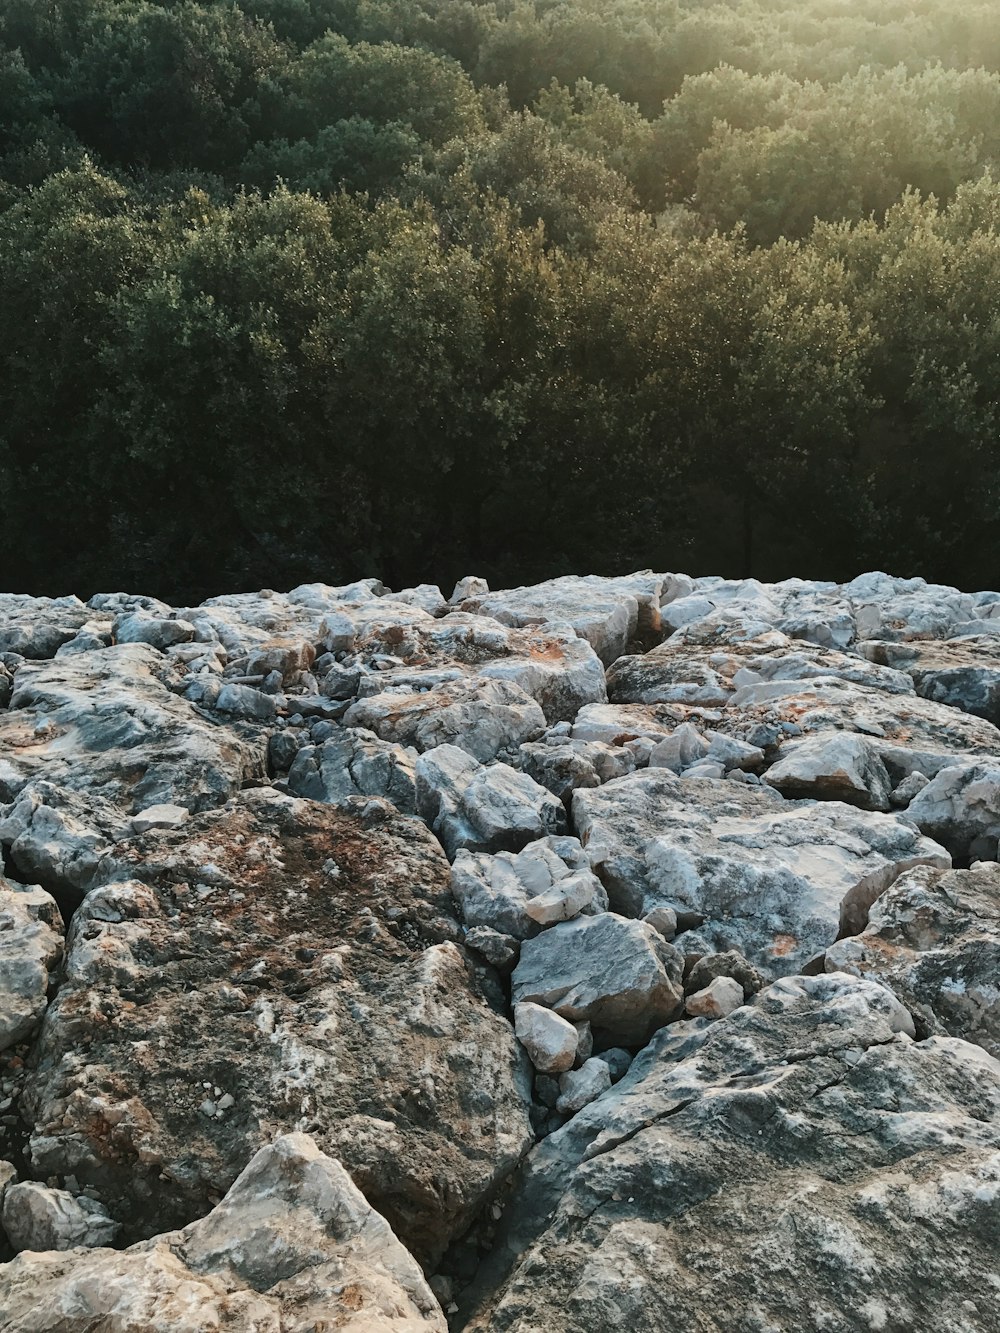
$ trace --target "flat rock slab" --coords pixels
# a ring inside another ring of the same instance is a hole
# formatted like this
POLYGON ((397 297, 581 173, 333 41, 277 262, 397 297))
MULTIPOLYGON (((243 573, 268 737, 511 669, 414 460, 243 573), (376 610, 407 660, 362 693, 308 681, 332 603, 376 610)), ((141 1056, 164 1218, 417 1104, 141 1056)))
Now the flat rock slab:
POLYGON ((1000 1065, 977 1047, 945 1037, 915 1043, 905 1034, 910 1018, 884 987, 839 975, 786 978, 707 1030, 684 1024, 667 1027, 634 1062, 623 1080, 536 1147, 509 1203, 493 1266, 480 1276, 478 1309, 466 1328, 501 1333, 567 1333, 625 1327, 643 1333, 675 1329, 728 1333, 813 1327, 836 1333, 922 1329, 985 1333, 994 1320, 996 1248, 995 1197, 1000 1175, 1000 1065))
POLYGON ((132 1239, 205 1213, 256 1150, 278 1133, 307 1123, 320 1143, 347 1163, 356 1181, 422 1259, 433 1261, 512 1169, 529 1144, 527 1064, 508 1022, 486 1003, 456 938, 446 858, 420 822, 377 811, 378 821, 365 823, 330 806, 249 791, 221 811, 192 817, 181 830, 161 832, 115 850, 114 881, 92 891, 73 919, 64 982, 45 1022, 26 1099, 34 1125, 29 1151, 36 1175, 75 1174, 80 1184, 93 1184, 132 1239))
POLYGON ((9 710, 0 714, 0 800, 10 801, 30 780, 42 779, 72 791, 94 793, 134 815, 157 804, 173 804, 197 811, 220 804, 239 790, 244 781, 265 777, 266 739, 211 722, 171 692, 159 677, 165 668, 163 656, 147 644, 117 646, 23 666, 18 670, 9 710))
POLYGON ((986 638, 968 637, 952 641, 912 642, 902 643, 873 641, 862 644, 861 648, 870 660, 906 673, 911 677, 918 693, 923 697, 984 718, 995 724, 1000 724, 1000 640, 991 636, 986 638))
POLYGON ((826 969, 846 971, 878 981, 892 990, 913 1014, 919 1035, 950 1035, 975 1043, 1000 1059, 1000 865, 983 863, 968 871, 938 871, 921 867, 905 873, 873 906, 867 928, 857 937, 841 941, 826 952, 826 969))
POLYGON ((204 1333, 211 1329, 236 1333, 302 1333, 328 1326, 349 1333, 445 1333, 447 1323, 416 1262, 395 1236, 386 1220, 375 1212, 339 1162, 322 1154, 309 1136, 297 1132, 280 1137, 255 1155, 210 1215, 184 1228, 122 1250, 25 1253, 0 1268, 0 1317, 4 1327, 24 1333, 46 1333, 54 1329, 111 1328, 120 1333, 204 1333))
POLYGON ((950 857, 944 849, 895 816, 863 812, 838 802, 791 802, 767 790, 714 780, 686 782, 661 769, 650 769, 574 795, 574 823, 615 910, 637 917, 661 905, 673 909, 685 934, 678 945, 687 952, 718 953, 736 949, 770 977, 797 972, 843 934, 863 928, 871 903, 905 870, 918 863, 950 868, 950 857))

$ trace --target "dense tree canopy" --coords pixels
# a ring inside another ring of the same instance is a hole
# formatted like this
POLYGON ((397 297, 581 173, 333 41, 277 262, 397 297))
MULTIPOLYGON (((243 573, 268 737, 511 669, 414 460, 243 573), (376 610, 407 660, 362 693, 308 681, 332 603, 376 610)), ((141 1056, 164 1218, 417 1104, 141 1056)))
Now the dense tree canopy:
POLYGON ((500 582, 645 564, 710 572, 846 577, 872 564, 975 585, 1000 584, 1000 10, 982 0, 99 0, 0 0, 0 496, 0 586, 56 592, 138 584, 171 595, 377 573, 396 585, 476 570, 500 582))

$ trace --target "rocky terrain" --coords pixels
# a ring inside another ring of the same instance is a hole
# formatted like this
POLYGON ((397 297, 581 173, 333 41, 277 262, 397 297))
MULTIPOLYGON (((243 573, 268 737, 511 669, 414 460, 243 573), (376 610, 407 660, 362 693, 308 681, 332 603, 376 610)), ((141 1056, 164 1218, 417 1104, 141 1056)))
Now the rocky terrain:
POLYGON ((0 597, 0 1326, 4 1333, 298 1333, 424 1329, 660 1333, 998 1333, 1000 1307, 1000 593, 968 593, 875 573, 842 585, 791 580, 775 585, 644 572, 621 578, 571 577, 506 591, 466 577, 449 597, 430 585, 392 593, 375 580, 217 597, 191 608, 140 596, 0 597))

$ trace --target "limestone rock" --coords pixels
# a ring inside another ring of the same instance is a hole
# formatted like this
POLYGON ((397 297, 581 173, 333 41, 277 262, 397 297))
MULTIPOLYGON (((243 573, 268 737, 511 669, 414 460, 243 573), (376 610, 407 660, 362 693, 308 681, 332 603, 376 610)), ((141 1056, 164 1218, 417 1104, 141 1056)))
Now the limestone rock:
POLYGON ((716 979, 722 977, 733 979, 740 985, 744 998, 749 999, 763 988, 764 981, 759 972, 739 953, 733 950, 724 953, 704 955, 695 962, 685 979, 685 992, 692 994, 707 987, 716 979))
POLYGON ((860 646, 869 659, 904 672, 912 678, 918 694, 925 698, 980 716, 995 724, 1000 724, 1000 654, 994 637, 965 637, 960 640, 921 642, 866 642, 860 646))
POLYGON ((306 745, 298 748, 288 773, 288 788, 292 794, 337 805, 354 796, 378 796, 390 800, 402 814, 416 813, 415 765, 417 757, 415 750, 379 740, 374 733, 352 728, 339 728, 331 737, 318 746, 306 745))
POLYGON ((103 866, 113 847, 134 832, 133 822, 116 807, 92 794, 77 794, 46 782, 33 782, 23 787, 10 805, 0 806, 0 842, 22 877, 37 881, 67 907, 74 907, 101 875, 103 866))
POLYGON ((940 770, 909 804, 905 816, 928 834, 944 844, 958 858, 996 860, 1000 854, 1000 759, 989 762, 966 763, 940 770))
POLYGON ((522 944, 520 959, 511 979, 514 1003, 529 1001, 549 1008, 572 1022, 589 1021, 598 1044, 630 1047, 643 1045, 653 1032, 679 1013, 682 1001, 680 981, 684 961, 678 951, 649 926, 608 912, 559 925, 522 944))
POLYGON ((9 711, 0 714, 0 798, 9 801, 32 779, 42 779, 72 791, 94 793, 134 814, 155 804, 176 804, 197 811, 223 802, 247 780, 265 776, 266 739, 246 738, 229 728, 211 723, 166 688, 156 673, 163 669, 163 657, 147 644, 130 644, 24 666, 18 671, 9 711))
POLYGON ((642 603, 644 625, 654 632, 659 631, 662 579, 648 573, 620 578, 583 577, 571 576, 553 579, 537 585, 490 593, 463 605, 507 624, 518 626, 537 624, 569 625, 581 637, 588 641, 606 666, 625 653, 638 630, 642 603))
POLYGON ((599 880, 590 871, 589 862, 578 840, 564 836, 551 836, 529 843, 518 853, 502 851, 494 855, 458 850, 452 868, 452 892, 468 927, 494 929, 519 941, 531 937, 554 919, 566 919, 558 915, 565 891, 579 905, 573 914, 607 911, 608 898, 599 880))
POLYGON ((117 618, 113 626, 114 641, 120 644, 143 643, 163 651, 176 644, 190 642, 195 636, 195 627, 188 621, 169 618, 155 617, 144 611, 138 610, 117 618))
POLYGON ((102 1204, 83 1196, 77 1198, 65 1190, 51 1188, 33 1181, 10 1185, 3 1198, 2 1224, 11 1245, 17 1251, 67 1250, 77 1247, 93 1248, 111 1244, 119 1228, 102 1204))
POLYGON ((484 764, 495 758, 500 751, 527 741, 545 730, 545 718, 540 706, 516 684, 494 680, 461 679, 448 682, 438 688, 420 692, 407 689, 394 689, 360 700, 350 707, 344 717, 345 726, 368 729, 384 740, 412 746, 422 752, 446 744, 457 747, 484 764))
POLYGON ((127 1249, 22 1254, 0 1270, 0 1317, 5 1327, 27 1333, 58 1329, 112 1327, 119 1333, 181 1333, 228 1329, 232 1333, 307 1333, 326 1325, 350 1333, 445 1333, 447 1323, 416 1262, 395 1236, 386 1220, 371 1207, 339 1162, 322 1154, 307 1134, 284 1134, 254 1156, 221 1202, 202 1220, 127 1249))
POLYGON ((573 1115, 595 1100, 611 1087, 611 1073, 609 1065, 602 1059, 594 1057, 585 1061, 579 1069, 569 1071, 563 1074, 559 1081, 560 1093, 556 1103, 556 1109, 560 1114, 573 1115))
POLYGON ((634 770, 636 763, 635 755, 624 747, 547 735, 542 741, 527 743, 520 747, 518 761, 521 769, 567 805, 577 787, 595 787, 634 770))
POLYGON ((91 620, 93 613, 78 597, 72 596, 53 599, 9 593, 0 593, 0 654, 14 653, 30 660, 42 660, 54 657, 60 646, 73 638, 82 626, 91 620))
POLYGON ((967 871, 939 871, 919 867, 902 876, 872 908, 868 925, 862 935, 836 943, 826 952, 826 969, 846 971, 873 979, 890 988, 913 1015, 920 1035, 950 1035, 975 1043, 1000 1059, 1000 866, 982 863, 967 871))
POLYGON ((535 1069, 542 1074, 558 1074, 571 1069, 576 1059, 579 1036, 575 1027, 552 1010, 530 1002, 522 1002, 514 1005, 514 1020, 515 1034, 525 1049, 535 1069))
POLYGON ((725 976, 718 976, 705 987, 688 995, 685 1004, 686 1013, 693 1017, 724 1018, 744 1003, 743 987, 735 979, 725 976))
POLYGON ((916 864, 951 865, 946 850, 894 816, 863 812, 837 802, 785 802, 775 792, 723 782, 686 783, 663 769, 639 772, 594 790, 576 792, 573 805, 575 825, 594 867, 608 891, 612 909, 639 916, 658 906, 671 907, 686 935, 678 938, 678 948, 701 954, 737 949, 768 977, 797 972, 842 935, 862 929, 871 903, 905 870, 916 864))
POLYGON ((63 923, 56 902, 40 888, 12 885, 0 874, 0 1051, 5 1050, 32 1033, 46 1009, 53 974, 63 956, 63 923))
POLYGON ((668 736, 686 720, 683 710, 675 706, 661 705, 637 705, 591 704, 581 709, 572 726, 572 736, 574 740, 598 742, 611 746, 621 747, 638 738, 649 738, 655 743, 668 736))
POLYGON ((852 733, 836 735, 821 732, 783 746, 780 761, 767 770, 766 781, 786 796, 836 800, 867 810, 888 811, 891 805, 891 782, 886 768, 871 742, 862 736, 852 733))
POLYGON ((972 1045, 942 1037, 914 1044, 905 1034, 905 1011, 883 987, 841 975, 783 979, 725 1019, 683 1034, 668 1026, 635 1061, 624 1079, 535 1148, 507 1209, 492 1265, 480 1276, 478 1312, 465 1327, 495 1333, 565 1333, 627 1326, 639 1333, 681 1328, 711 1333, 788 1328, 790 1322, 846 1333, 874 1327, 983 1330, 993 1321, 996 1238, 992 1203, 1000 1178, 1000 1064, 972 1045))
POLYGON ((415 767, 417 809, 452 859, 463 848, 474 851, 516 850, 537 839, 564 831, 566 823, 566 811, 553 795, 524 774, 499 763, 485 768, 464 750, 452 745, 441 745, 419 757, 415 767))
POLYGON ((43 1025, 24 1103, 33 1125, 29 1156, 36 1176, 73 1173, 82 1185, 93 1185, 131 1239, 198 1216, 229 1186, 246 1160, 275 1134, 308 1122, 318 1142, 345 1161, 358 1184, 421 1256, 431 1262, 469 1222, 528 1147, 528 1074, 507 1020, 490 1009, 457 946, 447 862, 420 822, 383 811, 375 824, 323 805, 262 792, 245 792, 222 810, 196 815, 179 830, 160 830, 116 848, 104 885, 93 889, 73 918, 63 983, 43 1025))

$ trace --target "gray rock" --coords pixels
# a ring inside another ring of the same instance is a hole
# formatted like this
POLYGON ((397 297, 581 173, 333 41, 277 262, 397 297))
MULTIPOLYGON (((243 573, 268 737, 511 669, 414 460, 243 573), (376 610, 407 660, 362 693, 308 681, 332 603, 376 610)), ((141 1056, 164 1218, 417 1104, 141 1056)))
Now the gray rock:
POLYGON ((961 858, 997 860, 1000 837, 1000 759, 977 763, 969 762, 940 770, 909 804, 906 817, 949 849, 954 856, 961 858))
POLYGON ((590 871, 586 855, 578 840, 563 836, 543 838, 528 844, 518 853, 502 851, 494 855, 458 849, 452 868, 452 891, 466 924, 471 927, 489 927, 519 940, 535 936, 544 925, 550 924, 551 907, 558 912, 562 898, 560 888, 568 883, 571 895, 581 903, 578 911, 591 914, 607 910, 607 896, 600 882, 590 871), (533 902, 536 910, 528 910, 533 902))
POLYGON ((573 1115, 598 1098, 611 1087, 610 1068, 604 1060, 595 1057, 587 1060, 580 1068, 563 1074, 559 1080, 560 1094, 556 1104, 556 1111, 564 1115, 573 1115))
POLYGON ((264 723, 272 722, 277 715, 277 702, 274 697, 255 688, 242 684, 229 682, 223 685, 211 706, 217 711, 234 718, 264 723))
POLYGON ((624 746, 637 739, 647 738, 655 744, 671 734, 685 720, 683 710, 677 706, 663 705, 633 705, 591 704, 582 708, 573 723, 572 736, 574 740, 596 742, 616 747, 624 746))
POLYGON ((648 764, 650 768, 665 768, 678 774, 702 760, 708 752, 709 743, 692 723, 683 723, 668 736, 656 744, 649 757, 648 764))
POLYGON ((517 762, 523 770, 567 805, 577 787, 595 787, 635 770, 636 758, 627 748, 563 737, 547 737, 543 741, 523 744, 520 748, 517 762))
POLYGON ((344 725, 371 730, 382 739, 413 747, 422 752, 446 744, 463 750, 483 764, 495 758, 499 752, 533 738, 544 730, 545 720, 541 707, 517 685, 505 681, 461 679, 427 691, 391 690, 355 702, 344 715, 344 725))
POLYGON ((75 596, 52 599, 39 598, 18 594, 0 593, 0 654, 17 654, 29 660, 42 660, 54 657, 60 646, 73 638, 81 628, 92 619, 93 612, 75 596))
POLYGON ((477 926, 465 929, 464 942, 468 948, 475 950, 503 975, 508 974, 516 964, 520 951, 519 939, 486 926, 477 926))
POLYGON ((722 1021, 680 1035, 675 1024, 658 1035, 622 1081, 536 1147, 514 1190, 493 1256, 478 1282, 479 1309, 464 1327, 494 1333, 565 1333, 627 1326, 639 1333, 675 1328, 721 1333, 803 1326, 800 1315, 832 1333, 856 1333, 872 1327, 984 1330, 992 1326, 996 1235, 991 1212, 1000 1143, 1000 1065, 975 1047, 943 1037, 915 1044, 905 1036, 906 1014, 885 988, 837 975, 784 979, 722 1021), (914 1225, 923 1243, 914 1248, 914 1225))
POLYGON ((382 808, 376 821, 264 790, 244 792, 222 810, 192 816, 181 829, 157 831, 116 847, 103 884, 93 889, 73 917, 63 982, 43 1024, 22 1104, 33 1128, 29 1149, 33 1175, 75 1174, 82 1186, 93 1186, 133 1241, 201 1214, 263 1144, 306 1120, 317 1140, 349 1166, 356 1183, 428 1263, 464 1231, 529 1145, 529 1073, 508 1021, 490 1008, 456 941, 448 863, 421 823, 382 808), (235 1101, 219 1120, 198 1110, 207 1098, 221 1108, 223 1095, 235 1101))
POLYGON ((10 1185, 3 1198, 2 1224, 12 1247, 17 1251, 69 1250, 78 1247, 94 1248, 111 1244, 119 1228, 102 1204, 83 1196, 77 1198, 65 1190, 51 1188, 33 1181, 10 1185))
POLYGON ((114 1328, 117 1333, 149 1333, 151 1316, 158 1330, 235 1330, 319 1329, 324 1323, 348 1333, 415 1333, 419 1328, 446 1333, 447 1322, 418 1265, 335 1159, 324 1156, 310 1137, 297 1133, 281 1136, 254 1155, 222 1201, 208 1214, 185 1228, 119 1251, 105 1249, 68 1254, 24 1253, 0 1270, 0 1308, 10 1329, 114 1328))
POLYGON ((115 844, 133 833, 131 821, 116 807, 94 795, 74 793, 45 782, 33 782, 23 788, 9 805, 0 806, 0 846, 6 849, 14 866, 23 878, 36 880, 71 907, 99 880, 103 867, 115 844))
POLYGON ((891 804, 891 782, 885 766, 871 742, 862 736, 852 733, 836 735, 822 732, 785 745, 782 750, 781 759, 767 771, 766 781, 787 796, 842 801, 866 810, 889 811, 891 804))
MULTIPOLYGON (((415 767, 417 809, 452 859, 463 848, 473 851, 517 850, 534 840, 564 831, 567 813, 553 795, 526 776, 501 764, 483 767, 463 749, 450 745, 441 745, 419 757, 415 767)), ((489 920, 469 924, 494 924, 489 920)))
POLYGON ((535 1069, 541 1074, 559 1074, 571 1069, 576 1059, 578 1046, 578 1033, 575 1027, 550 1009, 528 1002, 514 1004, 514 1021, 515 1035, 525 1049, 535 1069))
POLYGON ((561 924, 522 944, 520 959, 511 979, 514 1003, 529 1001, 550 1008, 571 1022, 590 1021, 596 1042, 609 1045, 642 1046, 653 1032, 678 1014, 682 1001, 680 981, 684 961, 679 953, 647 924, 607 913, 561 924))
POLYGON ((664 769, 642 771, 594 790, 574 793, 574 823, 615 910, 638 916, 660 905, 672 908, 686 934, 678 937, 678 946, 689 953, 720 953, 735 948, 768 977, 797 972, 842 935, 863 928, 871 902, 904 871, 917 863, 949 867, 948 852, 897 817, 860 811, 837 802, 785 802, 776 793, 726 782, 684 783, 664 769))
POLYGON ((158 828, 177 828, 188 818, 189 812, 184 806, 168 804, 160 804, 148 807, 132 816, 130 823, 132 829, 139 834, 145 833, 158 828))
POLYGON ((613 1047, 601 1052, 600 1058, 608 1067, 612 1084, 619 1082, 625 1075, 630 1067, 633 1059, 632 1053, 623 1048, 613 1047))
POLYGON ((334 804, 362 795, 383 797, 389 800, 404 814, 416 814, 416 782, 415 777, 416 751, 378 739, 373 733, 354 728, 341 728, 320 745, 299 747, 288 772, 288 789, 293 794, 334 804))
POLYGON ((487 580, 474 576, 465 576, 457 582, 449 600, 450 605, 457 605, 469 598, 481 598, 489 593, 489 586, 487 580))
POLYGON ((11 884, 0 874, 0 1052, 21 1041, 32 1033, 45 1011, 54 974, 63 954, 63 923, 58 907, 51 897, 37 886, 26 887, 11 884))
POLYGON ((938 871, 920 867, 903 875, 873 907, 868 926, 859 936, 837 942, 826 951, 826 969, 843 971, 870 978, 891 989, 913 1015, 920 1035, 949 1035, 975 1043, 1000 1059, 1000 865, 981 863, 967 871, 938 871))

